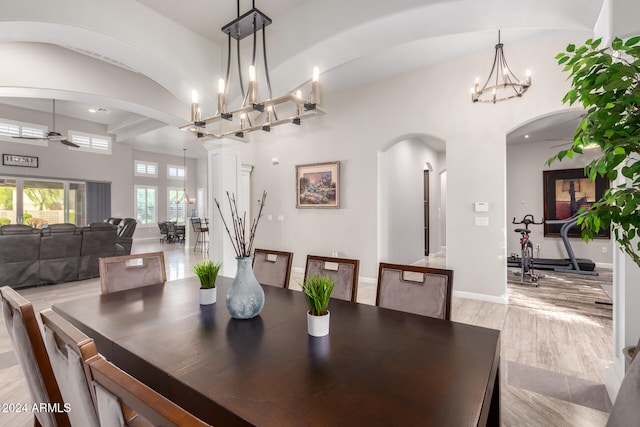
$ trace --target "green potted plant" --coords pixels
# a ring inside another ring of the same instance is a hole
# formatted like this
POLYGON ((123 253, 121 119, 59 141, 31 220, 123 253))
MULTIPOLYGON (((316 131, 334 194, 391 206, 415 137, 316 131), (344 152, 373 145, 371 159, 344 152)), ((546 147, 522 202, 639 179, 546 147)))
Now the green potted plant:
POLYGON ((563 102, 571 105, 579 101, 587 112, 575 132, 571 148, 561 151, 548 160, 547 164, 580 154, 588 147, 599 147, 601 155, 585 167, 586 174, 593 181, 597 175, 606 176, 613 184, 619 173, 625 178, 625 182, 613 185, 605 191, 601 199, 592 205, 579 220, 583 240, 589 242, 599 230, 613 226, 614 235, 622 250, 630 256, 636 264, 640 266, 639 245, 633 241, 640 233, 640 163, 637 155, 640 150, 640 45, 640 35, 624 41, 616 37, 609 47, 600 47, 601 39, 587 40, 583 46, 568 45, 565 51, 555 56, 559 64, 564 64, 564 71, 569 72, 573 87, 564 96, 563 102))
POLYGON ((328 309, 328 305, 331 294, 335 286, 335 282, 327 276, 320 276, 314 274, 301 283, 302 290, 306 297, 309 308, 307 315, 308 334, 317 337, 325 336, 329 333, 330 313, 328 309))
MULTIPOLYGON (((640 267, 640 243, 636 240, 640 233, 640 163, 637 158, 640 146, 640 36, 634 36, 624 41, 619 38, 613 40, 610 47, 600 47, 601 39, 588 39, 583 46, 568 45, 565 51, 555 56, 559 64, 565 64, 564 71, 569 72, 573 84, 562 101, 571 105, 579 101, 587 111, 575 132, 571 148, 562 150, 549 160, 547 164, 580 154, 588 147, 598 146, 602 154, 585 167, 586 174, 593 182, 597 175, 606 176, 612 183, 599 200, 591 206, 579 220, 582 238, 587 242, 600 230, 613 226, 614 236, 621 250, 630 256, 635 263, 640 267), (616 183, 620 173, 624 179, 616 183)), ((628 364, 633 357, 636 347, 626 347, 623 351, 628 364)))
POLYGON ((206 305, 216 303, 217 297, 216 282, 218 274, 222 265, 221 263, 214 263, 208 259, 197 263, 193 265, 193 271, 198 276, 200 283, 200 305, 206 305))

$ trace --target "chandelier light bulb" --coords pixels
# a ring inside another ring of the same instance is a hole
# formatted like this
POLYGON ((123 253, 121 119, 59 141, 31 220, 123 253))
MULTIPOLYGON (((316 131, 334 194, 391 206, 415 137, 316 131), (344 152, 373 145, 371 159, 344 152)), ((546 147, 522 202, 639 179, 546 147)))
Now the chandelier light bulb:
POLYGON ((219 79, 218 82, 218 94, 224 94, 225 92, 225 80, 223 79, 219 79))
POLYGON ((528 70, 526 72, 526 84, 530 86, 531 84, 531 79, 532 77, 531 72, 532 71, 528 70))
POLYGON ((194 122, 199 121, 198 117, 198 113, 199 109, 198 106, 198 94, 196 90, 193 90, 191 96, 192 94, 191 115, 191 121, 194 122))
POLYGON ((313 67, 312 75, 311 90, 310 100, 311 104, 315 104, 319 103, 319 68, 317 67, 313 67))
POLYGON ((256 75, 256 71, 255 66, 251 65, 249 68, 249 85, 248 89, 249 103, 252 104, 257 104, 257 90, 256 75))

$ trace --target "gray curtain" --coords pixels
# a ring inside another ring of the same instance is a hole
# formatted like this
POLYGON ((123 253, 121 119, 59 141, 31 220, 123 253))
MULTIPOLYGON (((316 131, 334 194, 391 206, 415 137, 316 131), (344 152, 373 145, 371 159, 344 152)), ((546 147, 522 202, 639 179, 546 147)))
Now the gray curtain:
POLYGON ((94 222, 100 222, 107 218, 111 217, 111 182, 86 182, 87 204, 87 224, 94 222))

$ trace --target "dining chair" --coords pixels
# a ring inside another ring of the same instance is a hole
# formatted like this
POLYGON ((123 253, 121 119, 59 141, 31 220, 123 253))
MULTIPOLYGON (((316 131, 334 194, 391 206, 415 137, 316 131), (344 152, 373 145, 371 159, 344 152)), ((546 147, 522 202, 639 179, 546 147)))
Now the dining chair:
POLYGON ((451 297, 453 281, 453 270, 385 263, 379 264, 376 306, 442 319, 450 320, 451 310, 451 297))
POLYGON ((357 297, 358 276, 359 268, 359 260, 333 257, 328 257, 312 255, 307 256, 304 278, 305 280, 315 274, 321 276, 326 275, 336 283, 333 291, 331 297, 344 300, 355 302, 357 297))
POLYGON ((640 405, 637 404, 640 400, 640 357, 634 357, 626 372, 619 389, 607 422, 606 427, 624 427, 637 425, 640 418, 640 405))
POLYGON ((196 240, 194 246, 194 253, 199 245, 201 245, 202 250, 208 250, 208 234, 209 232, 208 221, 206 218, 203 220, 199 218, 191 218, 191 222, 193 230, 196 234, 196 240))
POLYGON ((253 271, 256 278, 260 284, 283 288, 289 288, 290 275, 292 266, 293 252, 278 251, 262 249, 255 249, 253 259, 253 271))
POLYGON ((158 225, 161 237, 160 239, 160 243, 164 243, 169 242, 169 236, 168 232, 167 223, 165 222, 158 222, 158 225))
POLYGON ((29 301, 9 286, 5 286, 0 289, 4 321, 18 361, 24 375, 33 404, 46 404, 50 407, 56 407, 56 411, 34 411, 34 426, 53 427, 64 427, 71 425, 67 414, 64 410, 64 402, 49 359, 32 305, 29 301))
POLYGON ((113 426, 132 425, 131 421, 125 423, 123 412, 121 408, 123 404, 141 416, 148 425, 157 426, 173 426, 188 427, 209 426, 207 424, 187 411, 145 385, 105 359, 100 357, 89 365, 96 397, 97 411, 101 426, 113 426))
POLYGON ((175 223, 171 221, 167 221, 166 224, 167 230, 167 234, 168 242, 172 243, 176 239, 177 239, 176 227, 176 223, 175 223))
POLYGON ((94 341, 66 320, 49 308, 40 313, 44 334, 44 341, 54 373, 64 400, 72 409, 67 413, 72 426, 100 427, 96 409, 89 363, 99 357, 94 341))
POLYGON ((103 294, 150 285, 163 284, 166 282, 166 274, 164 256, 164 252, 153 252, 150 253, 127 255, 112 257, 100 258, 100 270, 101 288, 103 294))

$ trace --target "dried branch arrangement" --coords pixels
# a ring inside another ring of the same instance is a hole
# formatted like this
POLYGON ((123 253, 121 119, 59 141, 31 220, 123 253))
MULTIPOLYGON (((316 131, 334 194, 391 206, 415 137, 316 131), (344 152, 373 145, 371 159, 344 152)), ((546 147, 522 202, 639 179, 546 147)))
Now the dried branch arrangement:
POLYGON ((266 201, 267 194, 264 190, 260 202, 260 206, 258 214, 254 219, 251 224, 248 237, 246 231, 247 220, 246 215, 246 210, 241 216, 238 211, 237 203, 234 195, 227 192, 226 193, 231 213, 231 221, 233 233, 230 231, 221 209, 220 203, 214 197, 214 201, 217 207, 226 230, 229 236, 237 257, 247 257, 251 256, 253 243, 258 224, 266 201))

